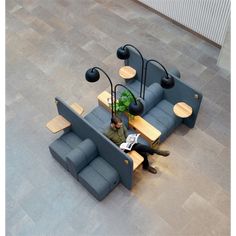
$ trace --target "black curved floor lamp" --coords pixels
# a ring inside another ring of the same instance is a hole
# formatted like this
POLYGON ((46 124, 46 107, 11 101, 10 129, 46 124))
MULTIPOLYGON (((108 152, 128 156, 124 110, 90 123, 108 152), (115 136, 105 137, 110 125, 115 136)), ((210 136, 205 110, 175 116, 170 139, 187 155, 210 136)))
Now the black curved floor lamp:
POLYGON ((116 90, 118 86, 120 86, 124 88, 129 91, 129 92, 133 98, 134 99, 134 103, 133 101, 129 106, 129 113, 132 115, 138 115, 142 114, 143 110, 144 110, 144 106, 143 105, 140 101, 136 99, 134 95, 131 91, 130 89, 129 89, 125 86, 121 84, 116 84, 114 88, 114 92, 115 106, 115 115, 116 113, 116 90))
POLYGON ((175 83, 174 78, 169 74, 168 73, 166 69, 161 63, 156 60, 152 59, 148 60, 147 60, 145 65, 145 69, 143 85, 143 92, 142 97, 144 100, 145 96, 145 89, 147 73, 147 70, 149 62, 155 62, 159 64, 163 69, 165 72, 165 76, 161 78, 161 80, 160 84, 163 88, 168 89, 172 88, 173 86, 174 88, 175 83))
POLYGON ((140 97, 142 96, 143 84, 143 79, 144 63, 144 59, 140 51, 134 46, 130 44, 127 44, 123 46, 118 48, 117 51, 117 57, 120 59, 124 60, 128 59, 130 55, 128 47, 131 47, 135 49, 139 54, 141 58, 142 63, 141 70, 141 80, 140 93, 140 97))
POLYGON ((106 76, 108 79, 110 83, 111 91, 111 102, 112 118, 114 114, 114 110, 113 105, 114 104, 113 99, 113 86, 112 82, 110 78, 104 70, 98 67, 94 67, 89 69, 88 69, 85 74, 85 77, 88 82, 95 82, 99 80, 100 76, 99 72, 98 70, 102 71, 106 76))

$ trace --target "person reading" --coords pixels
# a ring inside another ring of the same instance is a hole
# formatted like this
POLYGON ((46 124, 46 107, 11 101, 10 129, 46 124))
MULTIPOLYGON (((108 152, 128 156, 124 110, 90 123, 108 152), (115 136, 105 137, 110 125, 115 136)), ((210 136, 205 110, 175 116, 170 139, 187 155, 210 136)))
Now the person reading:
MULTIPOLYGON (((126 126, 123 123, 120 117, 116 116, 112 116, 114 117, 111 119, 111 123, 110 125, 104 134, 107 137, 114 143, 118 146, 120 147, 124 143, 126 143, 128 135, 126 126)), ((134 150, 138 152, 139 154, 143 156, 144 160, 143 165, 143 169, 148 171, 151 173, 156 174, 157 170, 153 167, 149 165, 148 156, 149 153, 151 155, 156 154, 167 157, 170 153, 171 152, 164 150, 154 149, 146 145, 144 145, 138 142, 135 142, 132 146, 130 150, 134 150)), ((128 149, 122 149, 126 152, 128 152, 128 149)))

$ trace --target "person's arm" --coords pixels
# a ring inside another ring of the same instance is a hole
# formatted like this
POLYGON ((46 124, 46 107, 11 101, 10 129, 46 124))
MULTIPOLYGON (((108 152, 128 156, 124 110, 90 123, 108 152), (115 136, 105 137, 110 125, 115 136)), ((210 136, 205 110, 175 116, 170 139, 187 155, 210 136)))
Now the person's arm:
POLYGON ((127 138, 128 134, 128 132, 126 127, 123 123, 123 129, 125 138, 127 138))

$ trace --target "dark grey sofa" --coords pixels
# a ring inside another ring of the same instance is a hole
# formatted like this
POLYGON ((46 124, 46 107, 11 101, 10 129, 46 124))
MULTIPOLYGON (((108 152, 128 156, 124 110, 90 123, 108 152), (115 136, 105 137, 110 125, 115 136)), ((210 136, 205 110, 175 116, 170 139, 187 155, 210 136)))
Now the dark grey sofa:
MULTIPOLYGON (((143 118, 159 130, 161 131, 160 142, 163 142, 180 124, 184 124, 190 128, 194 127, 202 100, 202 94, 198 91, 194 89, 184 81, 171 74, 175 80, 175 86, 170 89, 163 89, 160 85, 160 80, 165 74, 164 70, 156 63, 150 62, 148 66, 147 76, 146 81, 146 90, 144 104, 144 111, 142 115, 143 118), (174 105, 179 102, 184 102, 193 108, 193 112, 191 116, 187 118, 181 118, 175 115, 173 111, 174 105)), ((140 57, 133 49, 129 49, 130 53, 130 57, 125 61, 125 65, 129 65, 135 69, 137 73, 134 79, 126 81, 126 86, 131 89, 135 96, 139 97, 141 74, 140 57)), ((147 60, 144 58, 145 62, 147 60)))
POLYGON ((126 188, 131 189, 132 185, 133 171, 133 160, 115 145, 100 132, 90 125, 84 118, 79 116, 73 109, 59 98, 55 98, 59 115, 61 115, 71 123, 71 127, 66 129, 63 135, 53 142, 49 147, 52 156, 80 182, 96 199, 101 200, 111 192, 116 187, 118 183, 122 183, 126 188))

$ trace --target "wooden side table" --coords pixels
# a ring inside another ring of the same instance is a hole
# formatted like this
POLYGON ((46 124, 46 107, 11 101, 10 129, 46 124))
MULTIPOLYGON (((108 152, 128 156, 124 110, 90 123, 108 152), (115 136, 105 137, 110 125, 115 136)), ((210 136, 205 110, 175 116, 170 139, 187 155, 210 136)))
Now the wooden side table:
POLYGON ((46 126, 51 132, 56 133, 64 129, 69 127, 71 124, 70 122, 66 120, 63 116, 59 115, 58 115, 47 123, 46 126))
POLYGON ((132 158, 133 162, 133 172, 144 160, 144 159, 139 153, 134 150, 130 151, 132 152, 126 153, 132 158))
POLYGON ((136 74, 136 70, 129 66, 124 66, 120 68, 119 73, 120 77, 122 77, 124 79, 129 80, 127 79, 132 79, 134 78, 136 74))
POLYGON ((130 119, 129 120, 129 126, 139 133, 140 133, 140 135, 144 137, 151 145, 155 145, 158 142, 161 135, 161 132, 153 126, 140 116, 135 116, 134 118, 130 119))
POLYGON ((70 107, 74 109, 72 110, 75 110, 80 116, 84 111, 84 109, 77 103, 75 102, 71 104, 70 107))
POLYGON ((175 104, 173 108, 173 110, 176 115, 177 116, 182 118, 186 118, 190 116, 191 116, 192 112, 192 107, 191 107, 187 104, 184 102, 180 102, 176 104, 175 104))

